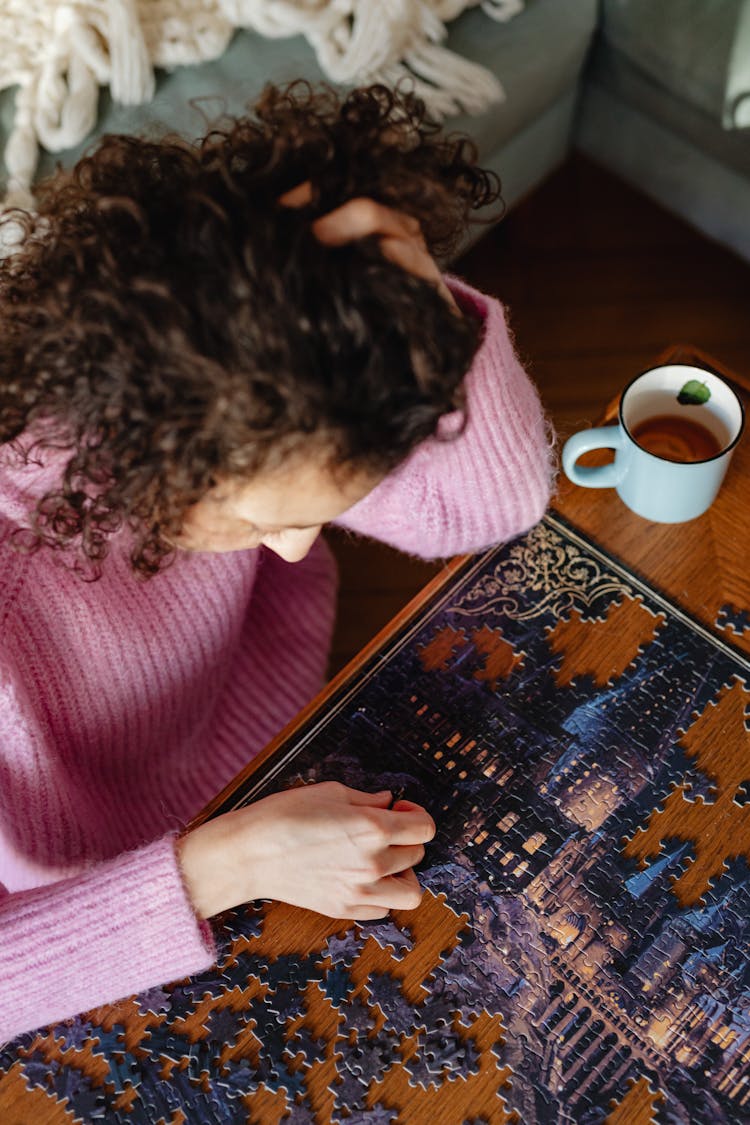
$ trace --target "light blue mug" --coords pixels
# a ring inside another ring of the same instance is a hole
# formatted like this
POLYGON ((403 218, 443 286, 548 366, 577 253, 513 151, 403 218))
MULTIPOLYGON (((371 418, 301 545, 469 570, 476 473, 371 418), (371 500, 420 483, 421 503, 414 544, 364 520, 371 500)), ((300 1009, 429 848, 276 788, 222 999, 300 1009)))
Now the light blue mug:
POLYGON ((686 365, 672 364, 654 368, 634 378, 621 395, 618 424, 577 432, 565 444, 562 455, 563 469, 572 482, 586 487, 615 488, 622 501, 635 513, 653 522, 672 523, 686 522, 706 512, 717 495, 744 426, 743 404, 729 384, 711 371, 686 365), (614 461, 600 467, 586 467, 576 464, 583 453, 596 449, 614 449, 614 461))

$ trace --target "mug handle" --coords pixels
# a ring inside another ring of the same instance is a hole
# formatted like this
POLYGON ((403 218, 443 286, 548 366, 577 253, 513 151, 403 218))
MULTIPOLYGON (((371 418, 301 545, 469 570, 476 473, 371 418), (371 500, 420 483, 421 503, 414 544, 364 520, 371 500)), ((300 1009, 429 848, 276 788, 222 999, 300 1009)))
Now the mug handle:
POLYGON ((583 453, 600 448, 618 450, 623 445, 623 437, 619 425, 614 425, 581 431, 570 437, 565 444, 562 453, 563 468, 569 479, 580 486, 599 488, 615 487, 624 476, 624 466, 616 461, 606 465, 597 467, 578 467, 576 462, 583 453))

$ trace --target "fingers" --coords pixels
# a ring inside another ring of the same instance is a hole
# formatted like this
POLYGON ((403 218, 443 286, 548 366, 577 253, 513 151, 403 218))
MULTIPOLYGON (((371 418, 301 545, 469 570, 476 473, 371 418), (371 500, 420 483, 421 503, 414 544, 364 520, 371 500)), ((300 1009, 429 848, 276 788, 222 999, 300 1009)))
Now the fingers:
POLYGON ((427 843, 434 837, 436 830, 435 824, 428 812, 416 804, 406 809, 388 809, 371 815, 376 816, 385 841, 390 845, 410 845, 427 843))
POLYGON ((415 239, 423 244, 421 229, 417 220, 366 197, 356 197, 316 220, 311 227, 319 240, 329 245, 336 246, 373 235, 377 236, 415 239))
POLYGON ((411 869, 395 875, 388 876, 380 880, 365 897, 365 905, 386 905, 390 909, 416 909, 421 901, 423 892, 416 875, 411 869))
POLYGON ((388 207, 369 198, 356 197, 317 220, 312 225, 313 232, 320 241, 329 246, 339 246, 369 236, 377 236, 383 256, 408 273, 434 284, 453 312, 459 311, 452 295, 443 280, 439 268, 428 250, 418 221, 413 217, 388 207))
POLYGON ((347 790, 349 801, 352 805, 378 807, 386 809, 390 806, 392 799, 392 792, 389 790, 385 790, 374 793, 368 793, 347 787, 343 787, 347 790))
MULTIPOLYGON (((419 222, 416 218, 380 203, 368 197, 355 197, 313 222, 312 231, 320 242, 334 248, 370 236, 377 236, 383 256, 408 273, 433 283, 452 311, 460 315, 459 309, 426 245, 419 222)), ((280 196, 279 201, 283 206, 300 207, 312 201, 312 184, 306 180, 280 196)))
POLYGON ((312 200, 312 185, 309 180, 297 185, 279 197, 278 202, 284 206, 288 206, 293 208, 305 206, 312 200))
POLYGON ((403 872, 417 865, 424 858, 425 850, 423 843, 390 847, 380 854, 376 861, 378 870, 383 877, 403 872))
POLYGON ((409 810, 422 809, 422 806, 404 798, 401 798, 395 802, 392 807, 392 811, 405 811, 409 810))
POLYGON ((367 917, 382 917, 391 909, 416 909, 420 904, 423 892, 415 874, 411 869, 396 875, 384 877, 368 888, 362 888, 362 902, 351 908, 351 916, 360 919, 367 917))
MULTIPOLYGON (((424 241, 419 223, 415 218, 395 210, 366 197, 355 197, 312 223, 313 232, 320 241, 333 246, 340 245, 372 235, 402 239, 406 238, 424 247, 424 241)), ((304 181, 280 196, 278 201, 281 205, 293 208, 305 206, 313 200, 311 181, 304 181)))
MULTIPOLYGON (((407 237, 424 245, 420 224, 415 218, 381 204, 369 197, 355 197, 315 221, 312 226, 316 236, 321 241, 330 245, 339 245, 372 235, 399 237, 407 237)), ((313 200, 312 182, 308 180, 297 185, 280 196, 277 201, 283 206, 294 208, 305 206, 313 200)))
POLYGON ((296 791, 317 799, 318 793, 325 792, 327 802, 342 806, 336 816, 337 823, 347 823, 353 839, 358 839, 362 847, 369 851, 374 847, 380 853, 392 847, 422 845, 431 840, 435 836, 436 826, 430 815, 420 804, 400 798, 391 809, 392 791, 386 790, 370 793, 353 788, 336 781, 327 781, 303 787, 296 791), (360 812, 354 809, 370 810, 360 812))
POLYGON ((338 781, 329 780, 324 782, 311 783, 302 787, 313 798, 317 798, 318 794, 325 793, 327 798, 335 801, 354 806, 369 806, 379 808, 389 808, 392 800, 392 790, 383 790, 372 793, 356 789, 338 781))
POLYGON ((384 237, 379 240, 383 255, 406 272, 429 281, 438 282, 440 278, 439 272, 432 257, 416 243, 409 238, 399 237, 384 237))
POLYGON ((389 912, 388 908, 379 906, 360 904, 356 904, 345 912, 346 917, 359 921, 370 921, 386 917, 389 912))

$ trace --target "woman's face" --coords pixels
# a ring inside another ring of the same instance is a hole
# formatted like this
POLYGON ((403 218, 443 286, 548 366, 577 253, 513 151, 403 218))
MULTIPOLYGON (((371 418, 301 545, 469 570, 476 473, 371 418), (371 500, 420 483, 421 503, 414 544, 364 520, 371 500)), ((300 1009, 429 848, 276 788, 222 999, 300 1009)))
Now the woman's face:
POLYGON ((179 548, 191 551, 225 552, 265 546, 289 562, 298 562, 306 556, 324 524, 336 518, 371 491, 380 478, 363 472, 333 476, 328 464, 318 459, 296 458, 289 467, 261 473, 249 482, 225 480, 212 489, 197 503, 188 509, 184 518, 182 532, 175 542, 179 548))

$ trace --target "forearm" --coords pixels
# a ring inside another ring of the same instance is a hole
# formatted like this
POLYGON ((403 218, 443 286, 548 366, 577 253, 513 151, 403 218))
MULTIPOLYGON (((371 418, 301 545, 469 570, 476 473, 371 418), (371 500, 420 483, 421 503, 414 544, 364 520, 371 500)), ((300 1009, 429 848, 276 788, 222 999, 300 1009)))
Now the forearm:
POLYGON ((238 894, 245 902, 261 897, 251 856, 243 862, 234 828, 237 819, 235 814, 229 813, 208 821, 180 837, 176 843, 176 854, 188 897, 198 918, 207 919, 238 904, 238 894))
POLYGON ((87 1009, 207 968, 216 957, 208 926, 199 924, 189 900, 175 856, 173 837, 169 837, 101 864, 84 875, 0 898, 0 1042, 36 1027, 69 1017, 87 1009))
POLYGON ((430 558, 480 550, 524 532, 541 518, 550 496, 555 473, 551 437, 537 393, 514 352, 502 305, 451 279, 452 290, 485 321, 484 339, 465 381, 468 421, 462 433, 449 436, 459 419, 449 416, 442 421, 443 438, 432 438, 417 447, 406 462, 337 522, 352 530, 372 536, 411 553, 430 558))

